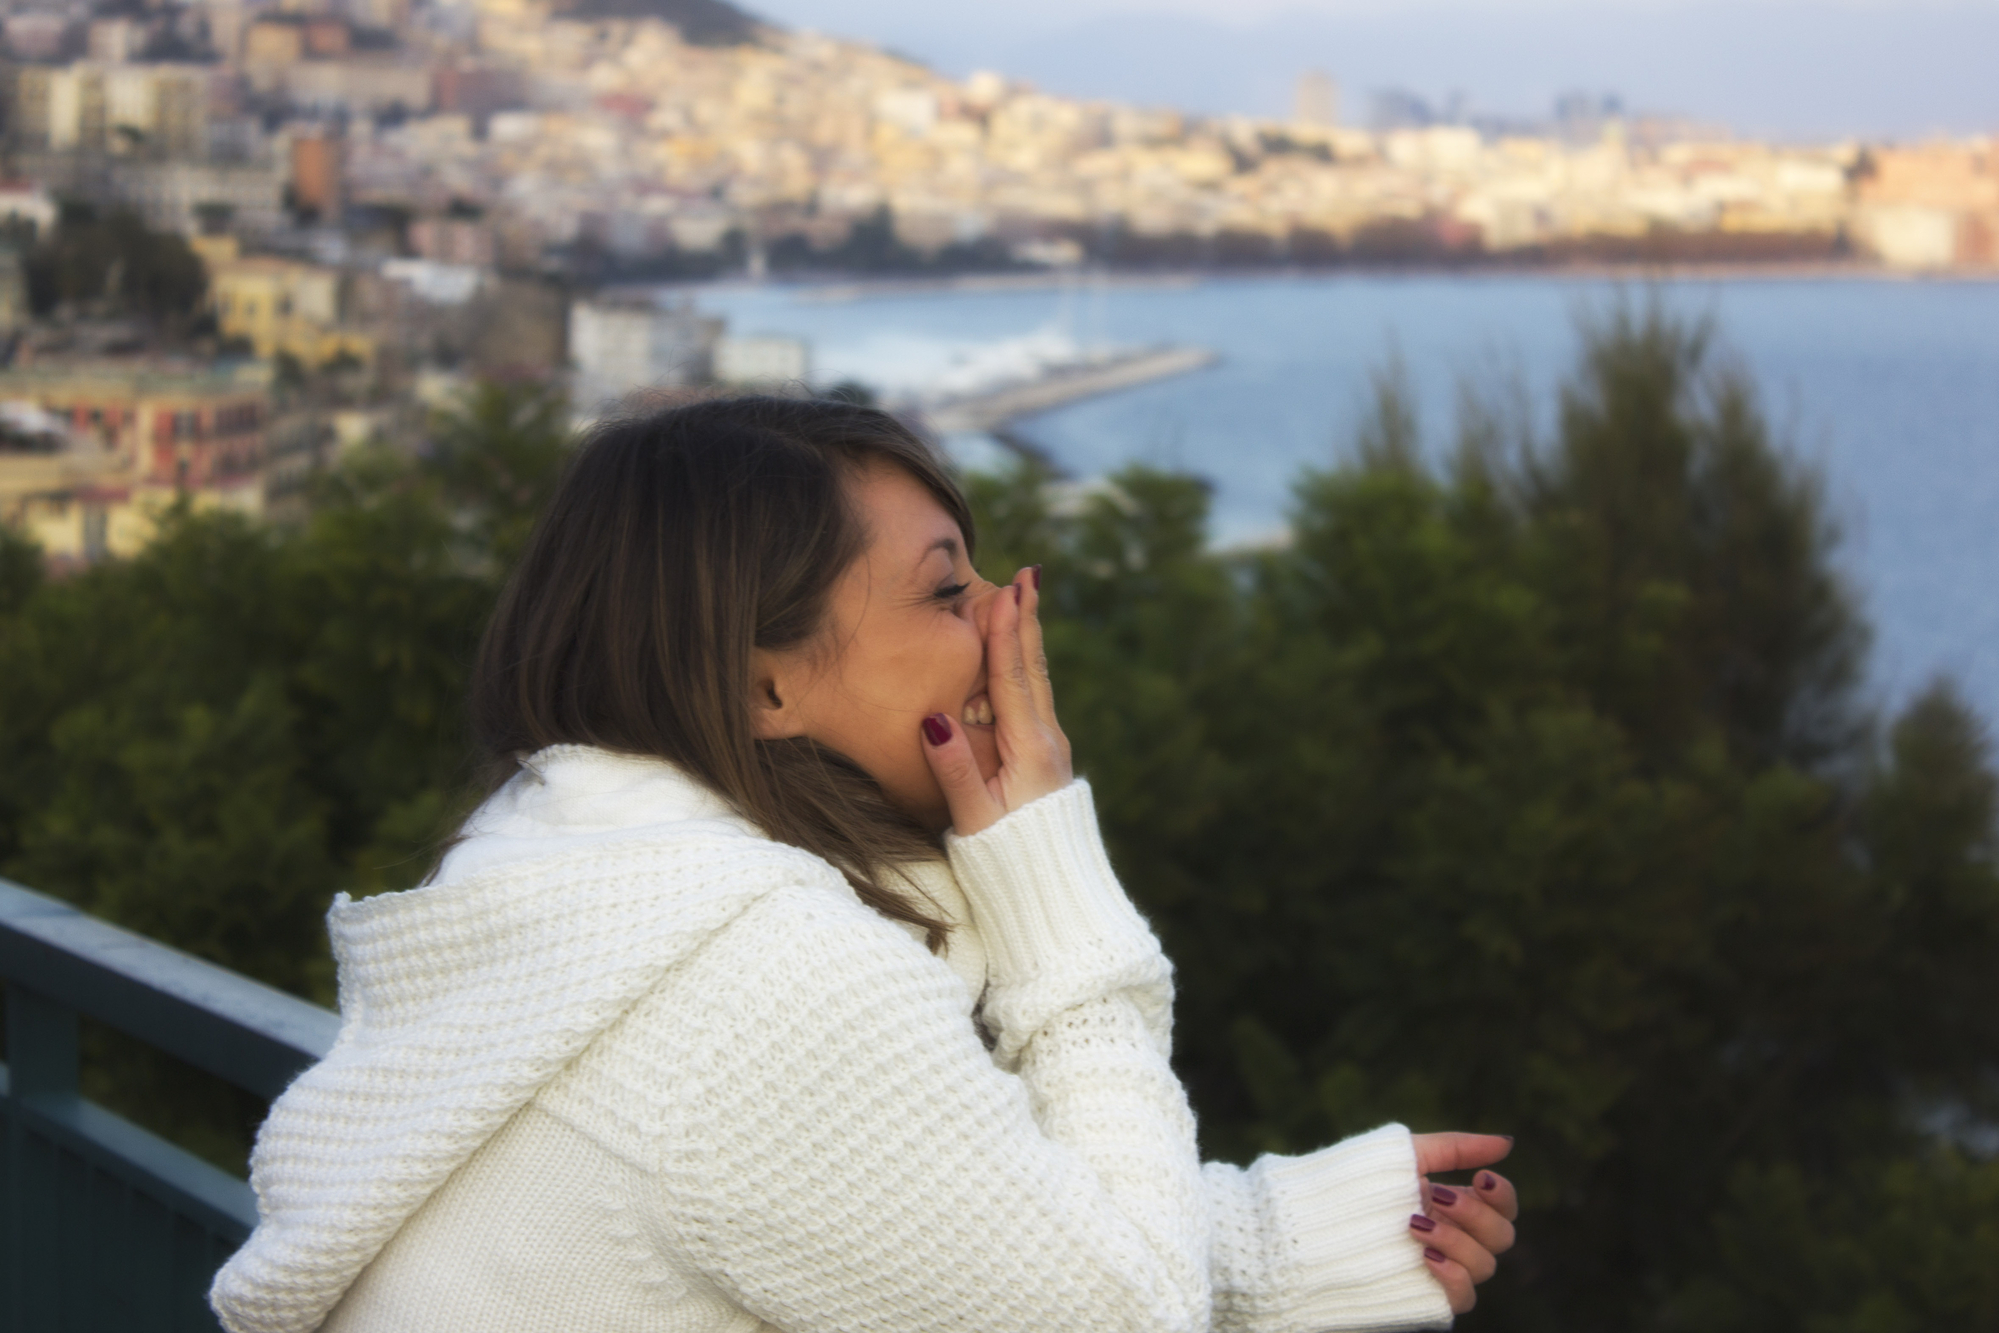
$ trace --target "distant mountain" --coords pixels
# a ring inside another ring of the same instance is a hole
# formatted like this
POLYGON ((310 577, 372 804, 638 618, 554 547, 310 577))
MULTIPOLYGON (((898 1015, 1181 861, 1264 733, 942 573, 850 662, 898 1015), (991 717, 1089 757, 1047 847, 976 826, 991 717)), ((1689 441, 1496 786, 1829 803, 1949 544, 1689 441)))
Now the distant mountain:
POLYGON ((571 5, 557 7, 569 17, 619 19, 655 18, 675 26, 687 42, 711 46, 739 45, 754 41, 759 30, 768 26, 764 21, 722 0, 575 0, 571 5))

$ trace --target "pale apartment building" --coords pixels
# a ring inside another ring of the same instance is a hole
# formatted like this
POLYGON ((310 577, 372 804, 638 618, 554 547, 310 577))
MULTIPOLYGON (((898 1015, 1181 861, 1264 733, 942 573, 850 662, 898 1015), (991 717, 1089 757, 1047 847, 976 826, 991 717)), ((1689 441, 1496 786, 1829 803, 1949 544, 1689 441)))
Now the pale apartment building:
POLYGON ((344 275, 337 269, 283 257, 240 254, 233 237, 200 237, 192 242, 209 270, 209 304, 223 336, 247 340, 258 358, 270 358, 284 352, 308 367, 320 366, 345 356, 366 364, 374 359, 375 343, 369 336, 343 326, 344 275))
POLYGON ((24 148, 158 157, 195 157, 207 154, 212 69, 207 66, 80 61, 67 66, 22 65, 13 71, 10 103, 12 136, 24 148))
POLYGON ((608 294, 571 304, 568 341, 575 372, 573 403, 585 414, 638 389, 683 387, 707 382, 714 373, 714 355, 724 327, 722 319, 702 315, 687 301, 665 302, 643 294, 608 294))
POLYGON ((1999 267, 1999 143, 1989 139, 1872 150, 1858 173, 1855 232, 1888 266, 1916 270, 1999 267))
POLYGON ((723 336, 716 341, 713 360, 713 378, 723 384, 748 387, 785 388, 809 385, 812 376, 809 345, 797 338, 770 336, 723 336))

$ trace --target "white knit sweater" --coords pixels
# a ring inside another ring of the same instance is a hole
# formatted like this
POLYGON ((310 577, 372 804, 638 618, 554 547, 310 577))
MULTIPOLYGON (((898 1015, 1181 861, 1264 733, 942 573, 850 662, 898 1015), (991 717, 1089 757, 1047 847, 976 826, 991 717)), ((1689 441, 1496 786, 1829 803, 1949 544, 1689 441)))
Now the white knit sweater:
POLYGON ((1259 1330, 1399 1329, 1448 1325, 1450 1312, 1406 1225, 1420 1198, 1408 1132, 1392 1125, 1309 1156, 1201 1167, 1185 1097, 1169 1066, 1170 968, 1103 856, 1087 785, 1079 782, 949 846, 950 862, 923 885, 957 926, 946 959, 861 904, 826 862, 766 838, 671 765, 560 746, 542 753, 483 808, 430 887, 333 906, 343 1025, 335 1048, 275 1103, 252 1158, 261 1225, 215 1280, 211 1301, 234 1333, 442 1331, 453 1333, 708 1333, 723 1330, 1259 1330))

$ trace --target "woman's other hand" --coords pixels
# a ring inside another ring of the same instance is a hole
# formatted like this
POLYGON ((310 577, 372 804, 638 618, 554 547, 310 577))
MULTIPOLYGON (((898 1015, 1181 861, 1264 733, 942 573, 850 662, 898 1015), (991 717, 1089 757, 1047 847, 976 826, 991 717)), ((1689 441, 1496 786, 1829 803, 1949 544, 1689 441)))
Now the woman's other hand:
POLYGON ((1503 1136, 1462 1133, 1412 1135, 1419 1175, 1423 1177, 1424 1212, 1411 1217, 1411 1233, 1424 1245, 1426 1262, 1445 1290, 1453 1313, 1467 1313, 1476 1303, 1475 1285, 1488 1280, 1497 1269, 1497 1257, 1514 1245, 1518 1203, 1513 1185, 1504 1177, 1483 1168, 1502 1160, 1511 1151, 1512 1139, 1503 1136), (1477 1170, 1470 1187, 1436 1185, 1427 1180, 1431 1173, 1477 1170))
POLYGON ((984 830, 1012 811, 1068 785, 1073 778, 1070 744, 1057 721, 1038 614, 1039 566, 1019 571, 1010 585, 997 591, 988 624, 986 649, 987 691, 992 704, 1000 764, 996 774, 983 776, 963 727, 941 713, 923 721, 924 751, 948 803, 954 831, 963 837, 984 830))

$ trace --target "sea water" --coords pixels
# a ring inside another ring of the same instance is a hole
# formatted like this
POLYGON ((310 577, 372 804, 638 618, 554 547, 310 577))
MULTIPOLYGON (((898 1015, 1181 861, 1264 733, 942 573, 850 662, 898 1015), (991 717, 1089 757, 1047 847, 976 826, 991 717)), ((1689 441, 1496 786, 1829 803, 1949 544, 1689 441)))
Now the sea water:
POLYGON ((1682 317, 1713 321, 1716 358, 1746 370, 1781 441, 1824 475, 1831 511, 1843 533, 1839 558, 1878 633, 1870 677, 1880 702, 1891 707, 1940 672, 1953 676, 1987 718, 1999 719, 1999 282, 1779 277, 1637 283, 1592 278, 1422 275, 1189 279, 1059 285, 1037 290, 911 291, 768 286, 704 288, 696 299, 730 319, 731 333, 796 335, 811 343, 817 380, 855 378, 896 396, 967 390, 1085 350, 1167 343, 1203 345, 1221 357, 1210 370, 1075 404, 1021 423, 1023 432, 1072 474, 1088 478, 1137 460, 1197 473, 1214 484, 1213 537, 1224 546, 1269 540, 1282 532, 1292 484, 1303 468, 1330 465, 1350 449, 1375 376, 1398 366, 1415 400, 1428 448, 1448 450, 1462 392, 1522 395, 1544 436, 1554 425, 1558 386, 1576 365, 1578 322, 1656 298, 1682 317))

